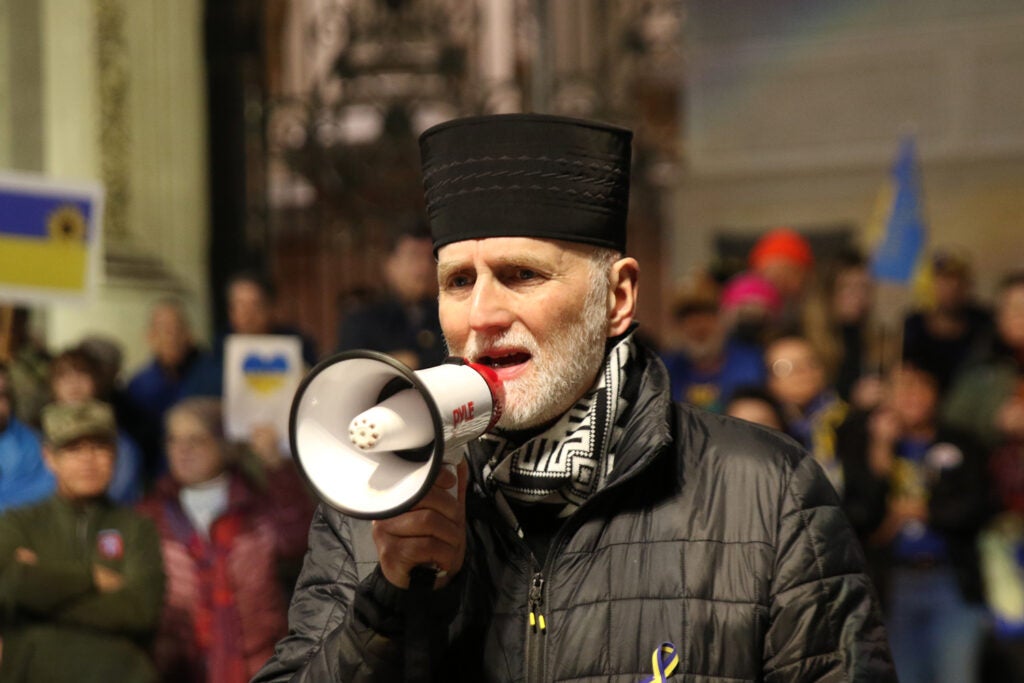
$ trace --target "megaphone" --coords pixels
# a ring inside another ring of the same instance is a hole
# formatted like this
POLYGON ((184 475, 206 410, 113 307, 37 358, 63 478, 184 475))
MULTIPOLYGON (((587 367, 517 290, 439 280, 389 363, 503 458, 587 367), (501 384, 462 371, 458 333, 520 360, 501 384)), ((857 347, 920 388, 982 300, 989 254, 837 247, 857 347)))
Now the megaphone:
POLYGON ((292 450, 301 472, 322 501, 345 514, 368 520, 394 516, 411 508, 427 493, 444 464, 456 465, 461 456, 460 446, 488 431, 499 420, 503 395, 500 381, 492 369, 452 357, 440 365, 415 372, 387 355, 371 351, 351 351, 338 354, 316 365, 300 383, 291 406, 289 434, 292 450))

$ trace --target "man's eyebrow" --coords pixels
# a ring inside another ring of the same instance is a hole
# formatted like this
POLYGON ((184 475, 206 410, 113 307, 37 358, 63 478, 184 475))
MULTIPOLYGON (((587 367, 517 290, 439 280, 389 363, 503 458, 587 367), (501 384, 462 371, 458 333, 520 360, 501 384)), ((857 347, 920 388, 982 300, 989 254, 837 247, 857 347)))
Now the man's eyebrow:
MULTIPOLYGON (((488 266, 493 270, 512 268, 528 268, 544 272, 551 272, 554 267, 550 260, 540 258, 533 254, 520 252, 516 254, 498 256, 488 261, 488 266)), ((440 262, 437 267, 439 279, 443 279, 455 273, 473 269, 472 262, 454 261, 440 262)))
POLYGON ((461 262, 442 262, 438 264, 437 269, 438 279, 443 280, 454 273, 462 271, 466 269, 466 264, 461 262))

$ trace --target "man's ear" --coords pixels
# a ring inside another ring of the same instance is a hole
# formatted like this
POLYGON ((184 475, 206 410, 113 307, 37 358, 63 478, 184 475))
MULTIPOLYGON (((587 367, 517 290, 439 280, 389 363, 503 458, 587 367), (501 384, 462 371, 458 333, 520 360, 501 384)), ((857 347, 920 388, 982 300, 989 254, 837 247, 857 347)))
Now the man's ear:
POLYGON ((635 316, 638 290, 639 265, 635 258, 625 257, 613 263, 610 273, 608 331, 608 337, 615 337, 625 332, 631 324, 635 316))

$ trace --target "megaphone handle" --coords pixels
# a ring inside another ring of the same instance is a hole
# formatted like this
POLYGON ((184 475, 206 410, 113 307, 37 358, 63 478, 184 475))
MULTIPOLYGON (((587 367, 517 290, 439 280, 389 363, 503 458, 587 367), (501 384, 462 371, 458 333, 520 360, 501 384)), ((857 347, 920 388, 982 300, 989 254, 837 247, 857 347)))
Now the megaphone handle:
MULTIPOLYGON (((408 683, 419 683, 431 680, 431 666, 430 635, 434 627, 429 620, 429 605, 436 580, 446 573, 435 566, 419 565, 410 570, 408 610, 406 616, 406 643, 404 679, 408 683)), ((458 498, 458 466, 463 457, 461 449, 452 449, 445 452, 442 465, 456 476, 455 484, 446 490, 454 497, 458 498)))
POLYGON ((404 670, 404 682, 409 683, 428 683, 431 679, 431 658, 430 645, 432 629, 429 618, 429 604, 438 570, 425 565, 419 565, 410 570, 406 619, 406 636, 404 670))

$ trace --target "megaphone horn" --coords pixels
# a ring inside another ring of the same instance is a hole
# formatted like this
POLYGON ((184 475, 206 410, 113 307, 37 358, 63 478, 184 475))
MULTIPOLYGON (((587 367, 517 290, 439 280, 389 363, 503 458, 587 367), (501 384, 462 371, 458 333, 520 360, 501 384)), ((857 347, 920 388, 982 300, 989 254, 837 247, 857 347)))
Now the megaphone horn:
POLYGON ((415 372, 387 355, 371 351, 350 351, 333 356, 314 367, 301 382, 291 405, 289 436, 297 464, 319 498, 330 506, 352 516, 373 519, 395 516, 415 505, 430 489, 443 463, 456 464, 461 456, 459 447, 493 427, 500 416, 502 396, 501 384, 492 369, 452 357, 441 365, 415 372))

